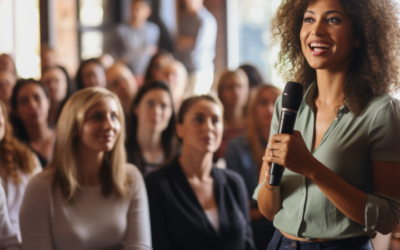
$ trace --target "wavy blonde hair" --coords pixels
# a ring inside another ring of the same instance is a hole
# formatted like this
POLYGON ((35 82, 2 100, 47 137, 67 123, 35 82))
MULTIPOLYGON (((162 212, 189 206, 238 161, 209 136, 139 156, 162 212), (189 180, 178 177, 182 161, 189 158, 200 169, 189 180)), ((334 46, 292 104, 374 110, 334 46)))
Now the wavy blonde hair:
POLYGON ((261 135, 261 129, 258 123, 256 112, 256 107, 259 102, 262 95, 264 91, 275 91, 279 96, 282 92, 280 89, 272 85, 262 85, 257 88, 254 97, 250 101, 248 107, 248 118, 247 116, 248 128, 246 134, 247 139, 249 143, 254 161, 259 171, 256 173, 259 173, 261 169, 262 163, 262 158, 264 155, 265 148, 262 144, 261 139, 260 141, 261 135))
POLYGON ((36 167, 36 163, 32 151, 24 144, 18 141, 13 135, 13 131, 12 127, 8 121, 8 115, 6 106, 0 99, 0 108, 4 117, 5 123, 5 134, 2 140, 0 140, 0 161, 4 164, 7 174, 14 183, 19 183, 21 180, 18 174, 17 169, 18 167, 23 173, 30 174, 36 167))
POLYGON ((82 135, 83 126, 85 113, 94 105, 107 96, 115 100, 119 111, 118 119, 121 125, 121 130, 111 151, 105 153, 103 164, 100 171, 100 179, 102 186, 102 194, 106 197, 110 195, 114 192, 120 197, 125 196, 130 180, 126 172, 126 155, 124 146, 125 132, 125 126, 124 113, 118 97, 113 93, 104 88, 98 87, 90 87, 79 91, 72 95, 65 105, 62 111, 57 125, 56 140, 54 149, 53 158, 47 168, 51 171, 54 171, 53 187, 59 186, 63 195, 67 202, 76 200, 80 187, 79 181, 80 177, 80 172, 78 166, 76 149, 78 145, 79 139, 82 135))

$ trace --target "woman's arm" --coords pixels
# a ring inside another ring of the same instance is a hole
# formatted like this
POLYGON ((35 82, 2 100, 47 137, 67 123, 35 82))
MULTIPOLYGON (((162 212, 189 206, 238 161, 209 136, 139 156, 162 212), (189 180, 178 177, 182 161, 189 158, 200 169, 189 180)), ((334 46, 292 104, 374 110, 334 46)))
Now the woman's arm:
POLYGON ((134 173, 130 174, 134 191, 132 195, 131 202, 129 209, 127 218, 128 222, 128 228, 125 241, 124 250, 151 250, 151 238, 150 221, 148 203, 146 188, 144 182, 143 178, 141 174, 137 168, 130 164, 128 164, 129 171, 134 173))
POLYGON ((308 178, 315 183, 318 187, 338 209, 351 219, 363 226, 368 226, 368 204, 373 203, 378 203, 378 210, 380 206, 387 211, 375 211, 378 213, 385 213, 388 215, 380 214, 378 215, 382 225, 372 228, 383 234, 388 233, 396 227, 391 224, 399 223, 400 213, 400 190, 398 182, 395 177, 400 176, 400 163, 376 162, 372 164, 373 171, 374 193, 379 193, 386 197, 394 199, 390 202, 375 195, 370 195, 354 187, 321 163, 309 152, 299 131, 295 131, 293 135, 279 134, 272 136, 271 140, 276 142, 270 142, 265 158, 266 162, 279 164, 292 171, 300 174, 308 178), (274 149, 274 157, 271 157, 272 149, 274 149), (297 163, 302 161, 302 165, 297 163), (391 215, 391 218, 386 217, 391 215))
POLYGON ((51 188, 49 182, 41 177, 42 173, 32 178, 26 188, 19 216, 23 249, 32 250, 49 250, 53 249, 50 222, 50 202, 51 188))

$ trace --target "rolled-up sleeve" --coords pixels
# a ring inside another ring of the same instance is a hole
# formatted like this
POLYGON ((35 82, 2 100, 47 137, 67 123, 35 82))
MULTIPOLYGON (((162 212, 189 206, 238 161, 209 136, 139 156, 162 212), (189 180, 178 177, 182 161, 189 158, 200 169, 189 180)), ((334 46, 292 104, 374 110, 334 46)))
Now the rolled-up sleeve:
MULTIPOLYGON (((371 161, 390 162, 400 163, 400 148, 399 144, 400 138, 400 101, 393 99, 377 111, 369 131, 369 137, 370 155, 371 161)), ((374 193, 372 194, 368 194, 368 198, 365 210, 365 219, 366 225, 362 228, 368 232, 377 231, 383 234, 389 234, 400 222, 400 200, 389 197, 383 194, 374 193)), ((393 187, 398 189, 400 193, 400 187, 393 187)))

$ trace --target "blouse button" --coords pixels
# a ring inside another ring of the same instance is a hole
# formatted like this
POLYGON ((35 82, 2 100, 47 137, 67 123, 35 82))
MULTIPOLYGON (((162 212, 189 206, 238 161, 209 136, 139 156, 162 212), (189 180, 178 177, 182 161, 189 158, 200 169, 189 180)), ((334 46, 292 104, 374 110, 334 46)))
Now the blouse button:
POLYGON ((292 248, 295 248, 296 246, 295 242, 294 244, 293 242, 291 245, 292 248))

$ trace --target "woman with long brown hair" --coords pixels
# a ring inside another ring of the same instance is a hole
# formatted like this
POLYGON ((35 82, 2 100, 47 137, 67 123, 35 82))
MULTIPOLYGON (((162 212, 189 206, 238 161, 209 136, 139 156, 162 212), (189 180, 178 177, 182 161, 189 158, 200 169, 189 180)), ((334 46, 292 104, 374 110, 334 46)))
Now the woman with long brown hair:
POLYGON ((4 185, 6 196, 6 202, 8 210, 8 216, 14 229, 20 239, 19 213, 26 187, 30 178, 41 171, 41 167, 40 164, 30 149, 14 137, 12 128, 8 120, 8 115, 6 106, 0 99, 0 176, 4 183, 0 183, 0 185, 4 185))
POLYGON ((400 34, 398 5, 391 0, 286 0, 281 4, 274 22, 273 33, 282 40, 278 63, 281 72, 285 72, 286 79, 303 83, 305 93, 298 112, 294 135, 277 134, 282 106, 281 96, 277 101, 271 127, 271 136, 266 150, 258 188, 255 193, 260 210, 268 219, 272 220, 277 229, 268 249, 347 249, 358 250, 371 249, 370 240, 378 232, 388 235, 400 222, 400 189, 397 184, 400 173, 400 129, 400 102, 387 94, 400 87, 400 34), (271 163, 282 164, 285 168, 280 189, 269 184, 271 163))

